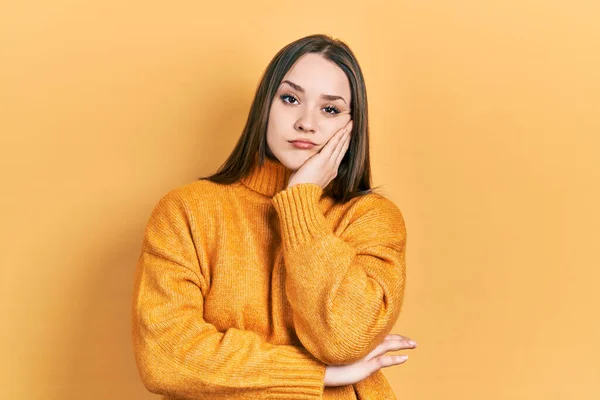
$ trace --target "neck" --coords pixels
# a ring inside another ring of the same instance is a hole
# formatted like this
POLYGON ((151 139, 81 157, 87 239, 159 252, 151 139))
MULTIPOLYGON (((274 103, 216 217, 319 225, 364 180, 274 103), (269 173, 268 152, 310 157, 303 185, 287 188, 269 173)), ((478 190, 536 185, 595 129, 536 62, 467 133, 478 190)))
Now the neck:
POLYGON ((258 153, 254 158, 254 163, 251 172, 245 177, 241 179, 242 183, 249 188, 265 196, 273 197, 277 193, 282 190, 286 189, 290 177, 293 171, 281 163, 277 158, 266 156, 262 165, 259 165, 258 160, 258 153))

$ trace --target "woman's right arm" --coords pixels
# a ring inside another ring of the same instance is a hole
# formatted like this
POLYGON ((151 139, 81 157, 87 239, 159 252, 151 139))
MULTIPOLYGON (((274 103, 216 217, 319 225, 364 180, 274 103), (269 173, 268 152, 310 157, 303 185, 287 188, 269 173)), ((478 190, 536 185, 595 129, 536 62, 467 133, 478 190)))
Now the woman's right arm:
POLYGON ((408 337, 395 334, 390 334, 385 337, 383 341, 378 345, 365 357, 351 364, 341 365, 327 365, 325 376, 325 386, 341 386, 359 383, 382 368, 402 364, 408 359, 408 355, 385 355, 386 352, 408 349, 414 349, 418 345, 408 337))
POLYGON ((136 269, 134 283, 132 317, 132 333, 134 353, 141 379, 150 392, 181 398, 197 398, 228 399, 241 398, 318 399, 322 397, 326 367, 303 348, 290 345, 275 345, 267 342, 254 332, 231 328, 222 333, 203 319, 203 291, 208 287, 198 265, 198 259, 191 235, 192 220, 184 201, 174 191, 164 196, 154 210, 145 231, 143 247, 136 269))

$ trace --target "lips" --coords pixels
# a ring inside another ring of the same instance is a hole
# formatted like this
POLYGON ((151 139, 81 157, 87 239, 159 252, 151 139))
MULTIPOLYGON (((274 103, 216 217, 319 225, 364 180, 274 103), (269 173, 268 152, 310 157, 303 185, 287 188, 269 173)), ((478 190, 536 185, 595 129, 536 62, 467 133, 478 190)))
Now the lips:
POLYGON ((308 141, 290 141, 290 142, 295 148, 302 149, 310 149, 316 146, 317 145, 312 142, 308 141))
POLYGON ((317 144, 313 142, 308 140, 293 140, 289 142, 291 143, 295 143, 293 142, 300 143, 305 143, 315 145, 317 144))

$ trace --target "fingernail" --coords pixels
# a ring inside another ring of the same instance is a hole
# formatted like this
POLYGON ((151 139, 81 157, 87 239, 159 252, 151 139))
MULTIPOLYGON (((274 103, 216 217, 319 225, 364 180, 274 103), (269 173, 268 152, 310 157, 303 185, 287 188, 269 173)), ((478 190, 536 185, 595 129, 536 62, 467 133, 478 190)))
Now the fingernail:
POLYGON ((417 347, 417 343, 414 341, 410 340, 408 343, 414 347, 417 347))

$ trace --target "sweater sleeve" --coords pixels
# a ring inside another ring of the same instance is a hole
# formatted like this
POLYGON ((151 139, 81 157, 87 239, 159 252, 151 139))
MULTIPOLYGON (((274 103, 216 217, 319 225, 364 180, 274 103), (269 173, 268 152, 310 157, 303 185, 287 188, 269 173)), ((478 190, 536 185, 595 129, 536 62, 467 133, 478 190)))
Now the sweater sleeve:
POLYGON ((271 199, 278 214, 284 250, 284 260, 286 268, 286 293, 293 312, 293 320, 298 337, 306 349, 325 364, 348 364, 363 358, 380 343, 393 327, 401 310, 405 285, 405 256, 406 230, 403 217, 397 206, 385 197, 377 194, 360 199, 355 215, 341 234, 336 236, 318 205, 323 189, 317 184, 301 183, 279 192, 271 199))
POLYGON ((223 399, 243 398, 264 399, 320 399, 323 393, 325 366, 301 346, 275 345, 265 341, 255 332, 231 328, 222 333, 203 319, 204 295, 208 289, 205 270, 200 267, 194 243, 193 221, 185 203, 173 190, 163 197, 152 213, 145 231, 142 249, 135 271, 132 314, 132 332, 134 355, 141 379, 149 391, 178 398, 200 398, 223 399))

